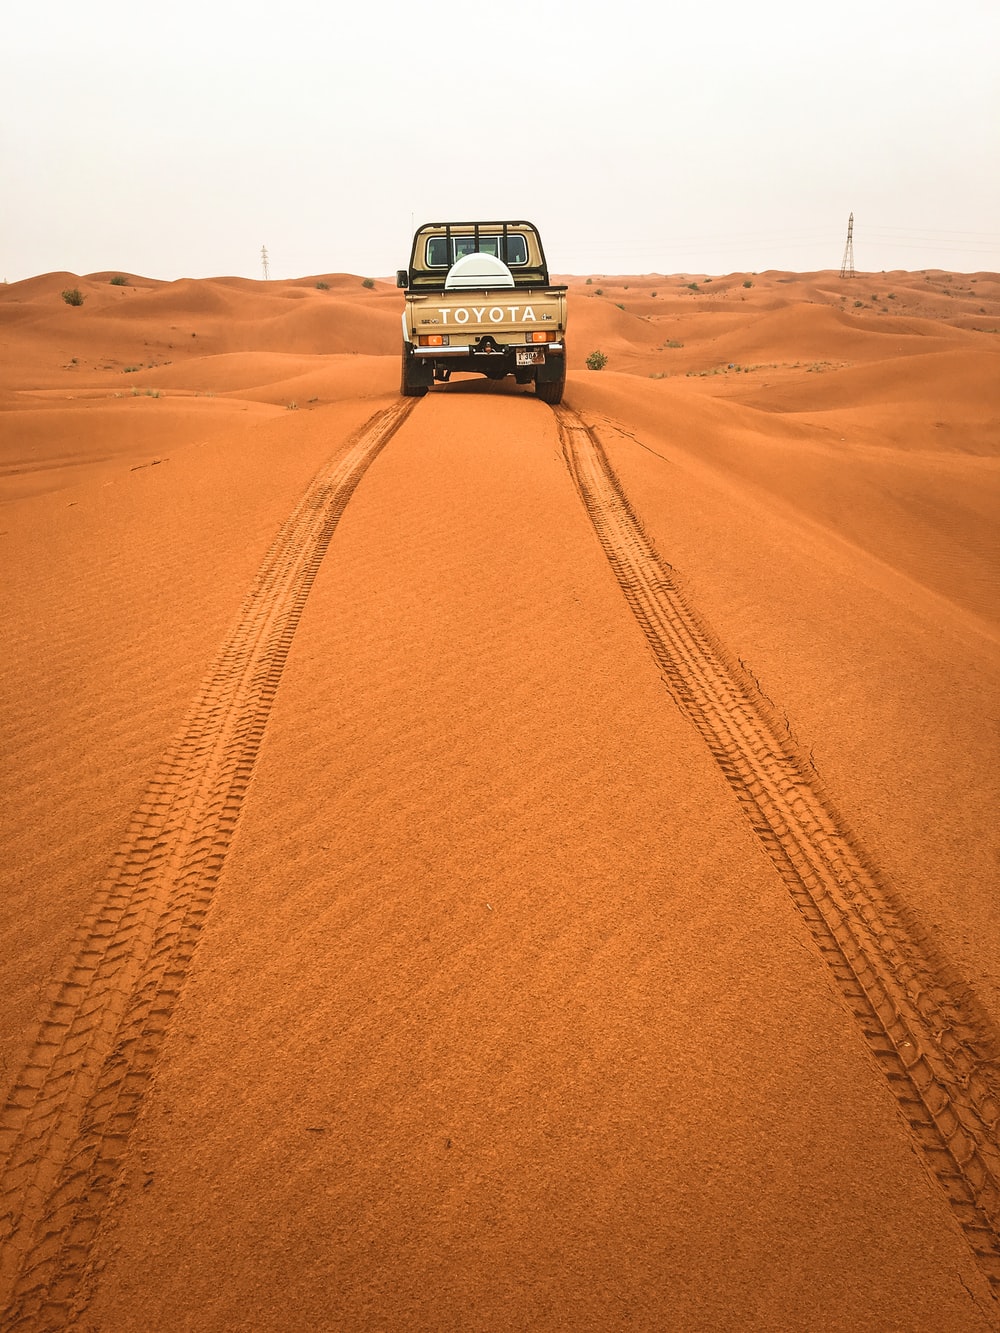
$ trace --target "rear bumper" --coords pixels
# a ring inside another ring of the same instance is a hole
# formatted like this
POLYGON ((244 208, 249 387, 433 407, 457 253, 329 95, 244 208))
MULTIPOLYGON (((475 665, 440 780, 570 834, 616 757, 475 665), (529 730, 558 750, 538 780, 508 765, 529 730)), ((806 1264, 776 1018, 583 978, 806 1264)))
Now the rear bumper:
POLYGON ((500 351, 495 353, 476 352, 471 345, 439 347, 413 347, 414 357, 442 360, 454 357, 474 357, 478 360, 500 359, 506 356, 513 358, 517 350, 540 350, 548 354, 565 355, 565 343, 528 344, 523 342, 504 344, 500 351))

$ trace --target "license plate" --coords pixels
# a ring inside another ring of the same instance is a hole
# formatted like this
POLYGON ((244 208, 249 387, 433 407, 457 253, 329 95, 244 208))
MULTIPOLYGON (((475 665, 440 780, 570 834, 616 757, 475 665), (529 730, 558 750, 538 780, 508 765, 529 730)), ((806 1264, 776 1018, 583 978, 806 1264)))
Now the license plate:
POLYGON ((527 349, 518 349, 516 352, 516 365, 535 365, 544 364, 545 360, 545 354, 543 350, 527 349))

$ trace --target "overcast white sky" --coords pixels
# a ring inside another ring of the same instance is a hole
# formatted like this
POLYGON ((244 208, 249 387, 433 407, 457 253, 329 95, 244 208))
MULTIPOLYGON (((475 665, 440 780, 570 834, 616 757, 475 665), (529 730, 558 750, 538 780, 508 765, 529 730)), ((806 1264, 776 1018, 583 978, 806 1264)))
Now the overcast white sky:
POLYGON ((674 3, 670 0, 365 0, 203 1, 25 0, 5 11, 0 89, 0 281, 52 271, 122 271, 154 277, 261 276, 260 246, 267 245, 272 279, 341 271, 383 277, 407 262, 413 222, 519 216, 539 223, 552 270, 564 273, 666 273, 839 267, 852 210, 857 269, 1000 270, 1000 7, 998 0, 842 0, 819 6, 776 0, 674 3))

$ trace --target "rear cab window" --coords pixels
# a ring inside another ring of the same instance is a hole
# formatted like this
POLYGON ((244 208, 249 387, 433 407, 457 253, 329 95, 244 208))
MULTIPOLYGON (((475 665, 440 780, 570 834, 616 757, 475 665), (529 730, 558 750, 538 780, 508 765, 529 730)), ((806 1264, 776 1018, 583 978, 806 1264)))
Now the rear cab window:
POLYGON ((480 234, 478 248, 472 235, 451 236, 452 256, 448 255, 448 238, 443 235, 434 235, 427 238, 425 256, 427 269, 448 269, 457 260, 471 253, 478 252, 502 258, 510 269, 528 264, 528 252, 525 236, 519 233, 508 233, 506 240, 506 256, 501 255, 503 237, 498 234, 480 234))

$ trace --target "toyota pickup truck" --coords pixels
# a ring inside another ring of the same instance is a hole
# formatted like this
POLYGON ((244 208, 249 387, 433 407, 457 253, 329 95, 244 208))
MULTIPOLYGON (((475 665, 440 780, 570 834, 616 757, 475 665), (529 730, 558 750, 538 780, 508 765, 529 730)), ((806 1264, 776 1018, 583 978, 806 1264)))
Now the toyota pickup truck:
POLYGON ((566 286, 550 285, 546 260, 537 228, 527 221, 426 223, 415 232, 408 268, 397 271, 397 286, 405 290, 402 330, 401 395, 422 396, 436 382, 447 382, 455 371, 480 373, 498 381, 511 374, 519 384, 534 383, 537 396, 547 403, 558 404, 562 399, 566 373, 566 286))

